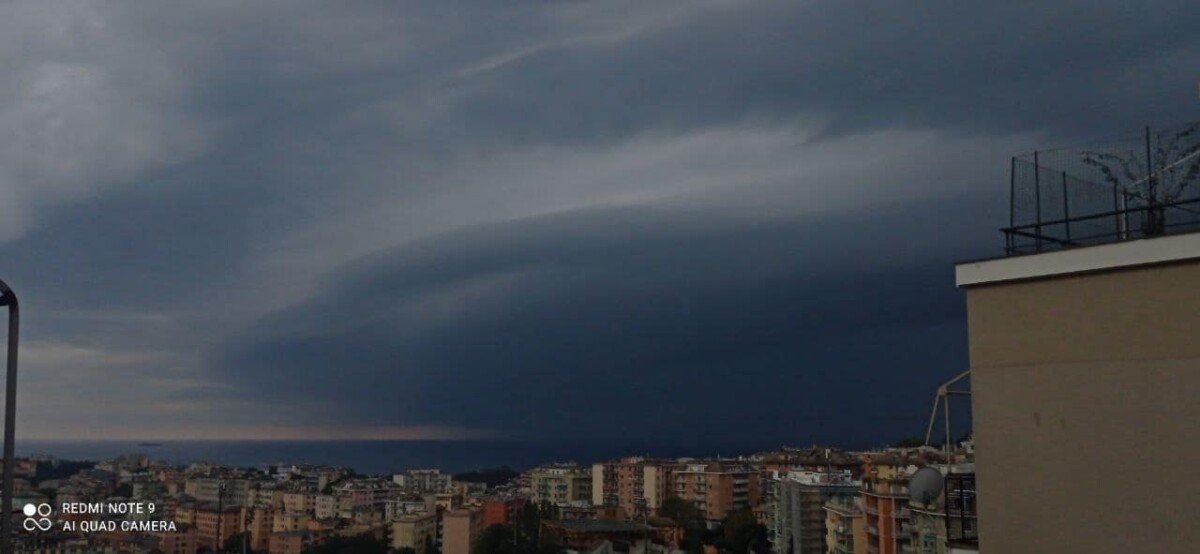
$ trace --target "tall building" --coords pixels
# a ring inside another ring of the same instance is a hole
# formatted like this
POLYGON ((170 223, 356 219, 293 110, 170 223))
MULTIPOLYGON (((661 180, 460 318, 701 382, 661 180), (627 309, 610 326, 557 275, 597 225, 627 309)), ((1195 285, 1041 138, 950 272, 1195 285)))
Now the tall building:
POLYGON ((393 474, 393 482, 408 491, 418 493, 436 493, 444 491, 451 487, 452 476, 437 469, 416 469, 401 473, 393 474))
POLYGON ((917 468, 916 464, 925 461, 912 458, 906 453, 890 452, 868 457, 860 489, 860 502, 865 519, 867 551, 873 554, 898 554, 910 552, 912 533, 910 521, 911 513, 908 506, 909 496, 908 482, 911 475, 917 468))
POLYGON ((641 457, 628 457, 619 459, 595 463, 592 468, 592 505, 615 507, 628 517, 643 515, 651 516, 656 514, 667 496, 672 467, 677 463, 673 461, 648 459, 641 457))
POLYGON ((483 531, 483 510, 477 507, 450 510, 443 513, 443 533, 441 554, 470 554, 476 538, 483 531))
POLYGON ((568 464, 543 466, 529 471, 531 496, 531 501, 538 503, 568 504, 583 502, 590 502, 592 489, 592 472, 585 468, 568 464))
POLYGON ((964 527, 973 527, 977 524, 972 511, 965 513, 960 509, 964 502, 974 502, 974 475, 975 469, 973 463, 960 463, 946 466, 934 466, 946 476, 942 479, 945 484, 939 494, 927 500, 923 500, 910 496, 909 507, 911 515, 911 553, 916 554, 947 554, 950 550, 949 536, 964 536, 964 527))
POLYGON ((205 504, 242 505, 246 503, 249 482, 241 479, 226 479, 201 477, 187 480, 184 486, 184 492, 196 499, 197 503, 205 504))
POLYGON ((482 524, 485 529, 493 525, 500 525, 512 523, 519 519, 520 515, 525 503, 525 499, 517 497, 509 497, 505 498, 490 498, 484 499, 482 503, 483 515, 483 522, 482 524))
POLYGON ((693 502, 705 515, 706 519, 713 521, 723 520, 729 512, 741 509, 753 509, 759 507, 761 498, 760 475, 757 470, 744 463, 720 461, 709 461, 681 464, 672 470, 669 495, 693 502))
POLYGON ((273 531, 274 523, 274 510, 267 508, 255 508, 248 511, 247 518, 247 530, 250 535, 250 549, 257 551, 267 550, 269 547, 270 536, 273 531))
POLYGON ((201 548, 207 548, 214 551, 223 546, 226 540, 231 536, 242 531, 242 509, 238 507, 223 507, 219 511, 215 505, 208 506, 198 506, 195 511, 196 545, 201 548))
POLYGON ((768 481, 768 495, 766 506, 767 527, 773 550, 776 554, 824 554, 826 550, 826 502, 835 498, 853 498, 858 496, 860 483, 852 478, 850 473, 794 471, 768 481))
MULTIPOLYGON (((976 453, 979 550, 985 552, 1192 553, 1200 542, 1200 480, 1195 478, 1195 461, 1200 455, 1200 239, 1198 233, 1158 236, 960 264, 956 269, 957 285, 965 290, 968 318, 972 415, 976 453)), ((1141 215, 1120 213, 1104 217, 1116 225, 1141 215)))
POLYGON ((402 515, 392 523, 391 544, 393 549, 411 548, 418 554, 435 554, 429 550, 436 543, 438 527, 438 516, 436 512, 409 514, 402 515))
POLYGON ((865 519, 861 506, 861 500, 853 497, 834 497, 825 503, 824 508, 826 515, 826 527, 825 551, 829 554, 868 554, 868 543, 865 519))

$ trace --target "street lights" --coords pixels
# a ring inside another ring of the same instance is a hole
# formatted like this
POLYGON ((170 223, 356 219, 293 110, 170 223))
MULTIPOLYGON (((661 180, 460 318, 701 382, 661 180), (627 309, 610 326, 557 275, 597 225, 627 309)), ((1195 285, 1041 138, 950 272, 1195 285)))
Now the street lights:
POLYGON ((13 496, 14 448, 18 333, 19 327, 19 308, 16 294, 0 279, 0 306, 7 306, 9 311, 7 359, 6 394, 4 430, 3 477, 2 476, 3 498, 0 508, 4 516, 0 521, 0 554, 13 554, 12 522, 13 496))

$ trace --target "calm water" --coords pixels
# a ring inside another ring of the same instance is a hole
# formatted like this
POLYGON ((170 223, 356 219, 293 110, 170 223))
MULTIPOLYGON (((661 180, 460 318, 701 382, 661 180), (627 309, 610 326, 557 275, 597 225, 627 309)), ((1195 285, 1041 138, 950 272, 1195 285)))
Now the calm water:
POLYGON ((161 446, 147 446, 135 441, 45 441, 27 440, 17 442, 17 456, 45 454, 72 460, 103 460, 123 454, 142 453, 154 458, 182 464, 197 461, 208 461, 244 467, 255 467, 284 463, 308 463, 347 466, 366 473, 388 473, 404 469, 434 467, 449 471, 459 471, 507 465, 518 470, 549 462, 570 461, 587 464, 597 460, 629 455, 671 456, 737 455, 775 447, 779 445, 710 445, 699 447, 635 445, 582 445, 484 441, 163 441, 161 446))

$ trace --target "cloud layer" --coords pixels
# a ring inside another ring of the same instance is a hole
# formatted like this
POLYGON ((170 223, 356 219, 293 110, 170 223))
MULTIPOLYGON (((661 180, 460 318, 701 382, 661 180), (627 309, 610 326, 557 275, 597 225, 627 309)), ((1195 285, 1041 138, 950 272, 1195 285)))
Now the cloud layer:
POLYGON ((1198 8, 1176 2, 1152 7, 1114 2, 995 5, 804 2, 454 2, 393 3, 216 2, 130 7, 89 3, 20 3, 0 9, 0 272, 20 293, 28 315, 20 424, 24 436, 506 437, 551 440, 651 440, 699 444, 733 436, 750 441, 872 443, 920 432, 931 389, 966 365, 962 301, 952 284, 953 260, 997 253, 1006 200, 1007 157, 1017 152, 1195 118, 1198 8))

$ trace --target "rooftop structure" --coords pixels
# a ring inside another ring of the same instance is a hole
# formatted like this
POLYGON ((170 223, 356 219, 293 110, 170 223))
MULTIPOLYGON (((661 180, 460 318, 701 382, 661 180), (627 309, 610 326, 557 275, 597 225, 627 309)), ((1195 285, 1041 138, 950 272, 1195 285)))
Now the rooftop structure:
POLYGON ((1155 131, 1148 128, 1142 133, 1111 141, 1035 152, 1011 158, 1009 226, 1003 229, 1007 256, 1157 236, 1200 229, 1200 121, 1155 131))
MULTIPOLYGON (((1151 172, 1125 171, 1120 156, 1095 159, 1108 162, 1123 209, 1107 215, 1110 232, 1081 235, 1073 216, 1052 226, 1043 219, 1029 237, 1006 227, 1009 257, 957 265, 956 283, 966 291, 976 474, 971 499, 977 489, 979 549, 988 552, 1193 552, 1199 539, 1195 516, 1200 507, 1200 482, 1191 477, 1200 446, 1200 341, 1195 338, 1200 319, 1200 233, 1181 233, 1195 213, 1179 202, 1195 195, 1196 146, 1173 146, 1169 135, 1165 142, 1148 141, 1151 172), (1066 220, 1072 223, 1070 240, 1066 239, 1066 220)), ((1073 203, 1069 174, 1065 197, 1073 203)))

